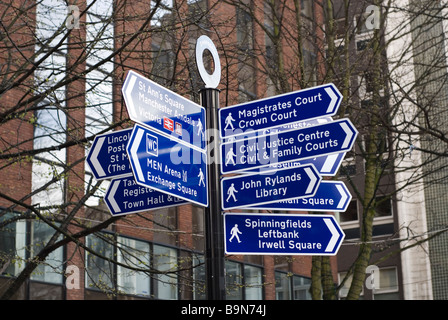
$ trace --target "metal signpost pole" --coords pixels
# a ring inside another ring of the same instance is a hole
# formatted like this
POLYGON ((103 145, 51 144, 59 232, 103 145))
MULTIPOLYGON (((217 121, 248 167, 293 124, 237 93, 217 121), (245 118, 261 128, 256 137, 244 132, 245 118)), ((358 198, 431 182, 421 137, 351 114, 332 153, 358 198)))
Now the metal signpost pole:
POLYGON ((220 206, 221 202, 220 197, 220 176, 219 159, 218 155, 219 151, 219 138, 212 133, 218 132, 213 128, 217 128, 218 120, 217 118, 219 102, 219 90, 211 88, 201 89, 201 105, 206 108, 206 119, 208 126, 209 142, 207 156, 207 162, 209 174, 209 205, 205 210, 206 244, 206 259, 207 295, 209 300, 225 300, 224 247, 223 221, 220 206))
POLYGON ((225 287, 225 271, 223 221, 221 210, 220 189, 220 157, 219 153, 220 145, 218 130, 219 122, 218 116, 219 104, 219 90, 215 88, 219 85, 221 73, 221 68, 217 50, 210 38, 206 36, 202 36, 197 40, 196 53, 196 61, 201 77, 205 83, 205 88, 200 91, 201 104, 206 110, 206 131, 208 144, 207 147, 207 156, 209 196, 209 205, 205 209, 205 227, 206 241, 205 256, 206 278, 207 300, 226 300, 225 287), (208 50, 212 54, 214 63, 214 72, 210 75, 205 69, 203 59, 203 54, 204 50, 208 50))

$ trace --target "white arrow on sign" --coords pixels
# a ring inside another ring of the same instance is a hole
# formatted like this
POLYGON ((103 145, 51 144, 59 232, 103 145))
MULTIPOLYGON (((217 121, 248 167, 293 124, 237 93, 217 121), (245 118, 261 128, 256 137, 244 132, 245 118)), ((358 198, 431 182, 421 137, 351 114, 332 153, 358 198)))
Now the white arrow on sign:
POLYGON ((134 87, 135 83, 137 79, 136 75, 132 74, 130 76, 129 83, 126 88, 125 94, 124 97, 126 100, 127 110, 130 115, 130 118, 133 119, 138 118, 138 116, 136 112, 137 108, 135 107, 134 102, 132 98, 130 98, 132 95, 132 91, 134 87))
MULTIPOLYGON (((144 129, 139 128, 137 131, 135 141, 132 145, 130 149, 130 154, 132 159, 138 159, 138 154, 137 152, 144 133, 144 129)), ((145 178, 141 167, 138 161, 136 161, 135 166, 135 170, 139 181, 145 181, 145 178)))
POLYGON ((343 142, 342 147, 343 148, 347 148, 349 145, 351 141, 351 139, 355 133, 353 130, 351 130, 347 124, 348 123, 341 122, 340 125, 346 134, 346 137, 343 142))
POLYGON ((312 192, 316 185, 316 183, 320 182, 320 176, 316 175, 311 168, 305 168, 304 170, 307 174, 310 179, 310 181, 307 189, 306 190, 306 194, 310 194, 312 192), (319 176, 319 180, 318 178, 319 176))
POLYGON ((338 101, 339 97, 329 88, 325 88, 325 90, 329 96, 331 100, 331 101, 328 107, 327 112, 329 114, 333 112, 336 106, 336 102, 338 101))
POLYGON ((118 188, 120 184, 120 180, 114 180, 112 184, 110 188, 111 188, 108 196, 107 199, 112 207, 114 211, 114 212, 119 213, 121 212, 120 206, 118 204, 115 199, 115 195, 118 188))
POLYGON ((106 138, 104 137, 100 137, 99 139, 98 137, 97 143, 95 147, 92 151, 91 158, 91 162, 98 174, 101 177, 105 176, 106 174, 102 167, 100 162, 98 158, 99 153, 106 138))
POLYGON ((331 219, 325 218, 323 220, 329 229, 332 235, 332 236, 325 250, 325 252, 332 252, 336 244, 339 239, 340 235, 336 228, 335 227, 331 219))
POLYGON ((346 193, 341 185, 336 185, 337 190, 338 190, 341 195, 341 199, 338 204, 337 207, 338 209, 343 208, 346 201, 349 197, 350 196, 346 193))

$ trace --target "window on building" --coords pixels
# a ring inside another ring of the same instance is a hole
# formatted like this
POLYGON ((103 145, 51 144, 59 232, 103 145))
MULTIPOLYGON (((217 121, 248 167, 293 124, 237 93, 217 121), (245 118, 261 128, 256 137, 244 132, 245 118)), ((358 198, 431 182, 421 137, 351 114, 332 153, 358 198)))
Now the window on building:
POLYGON ((374 295, 374 300, 398 300, 399 298, 398 278, 397 271, 396 267, 389 267, 385 268, 380 268, 379 273, 379 287, 375 288, 374 295))
POLYGON ((154 297, 159 299, 172 300, 176 300, 178 297, 178 277, 176 272, 178 263, 177 262, 177 253, 176 249, 158 245, 153 245, 153 268, 159 272, 155 277, 156 281, 154 287, 154 297))
POLYGON ((277 272, 279 271, 275 272, 275 284, 276 300, 291 300, 290 276, 289 274, 282 272, 277 272))
MULTIPOLYGON (((163 25, 165 20, 170 18, 171 16, 171 12, 173 8, 173 0, 161 0, 157 9, 151 21, 151 25, 154 26, 159 26, 163 25)), ((156 7, 157 1, 152 0, 151 3, 151 10, 152 10, 156 7)))
POLYGON ((383 196, 381 197, 377 197, 376 200, 375 216, 373 217, 377 218, 392 217, 392 202, 390 198, 391 197, 387 197, 383 196))
POLYGON ((114 242, 112 236, 105 234, 101 234, 97 235, 89 235, 86 239, 86 246, 93 252, 86 251, 86 265, 85 284, 88 289, 100 290, 103 292, 114 292, 115 285, 114 284, 114 266, 113 262, 114 256, 114 242), (94 252, 98 253, 98 255, 94 254, 94 252))
POLYGON ((346 154, 340 168, 341 174, 348 176, 355 176, 357 172, 356 169, 356 160, 355 151, 353 150, 349 150, 346 154))
POLYGON ((7 213, 0 217, 0 274, 8 276, 17 276, 22 271, 25 266, 26 252, 26 222, 23 220, 13 220, 17 214, 11 213, 7 213))
POLYGON ((239 102, 241 103, 253 100, 256 98, 256 82, 253 54, 253 23, 252 16, 245 7, 250 5, 250 1, 245 1, 246 3, 236 8, 236 28, 238 51, 238 72, 239 94, 239 102))
POLYGON ((173 53, 169 43, 166 37, 158 38, 160 37, 155 37, 151 46, 152 48, 152 68, 151 73, 154 78, 156 82, 162 85, 168 85, 168 81, 171 79, 173 71, 173 61, 175 61, 173 53))
MULTIPOLYGON (((64 260, 62 247, 54 250, 46 257, 45 261, 37 266, 30 277, 32 280, 36 280, 48 283, 61 284, 63 281, 63 266, 64 260)), ((33 257, 37 255, 40 251, 48 242, 55 232, 53 228, 44 222, 36 220, 31 222, 31 246, 30 255, 33 257)))
POLYGON ((204 256, 200 255, 198 255, 193 257, 193 295, 195 300, 205 300, 206 298, 206 271, 204 261, 204 256))
MULTIPOLYGON (((344 281, 345 281, 342 287, 340 288, 339 293, 339 297, 340 299, 344 299, 347 297, 352 281, 353 277, 354 276, 350 275, 347 276, 347 272, 340 272, 338 275, 339 280, 339 284, 341 284, 343 280, 344 281)), ((363 292, 361 292, 361 297, 363 296, 363 292)))
POLYGON ((231 261, 225 261, 225 267, 226 275, 225 273, 226 283, 226 300, 243 300, 242 285, 243 284, 242 265, 239 263, 231 261))
POLYGON ((179 286, 178 281, 178 254, 177 249, 161 245, 152 244, 148 242, 119 236, 115 239, 114 235, 103 233, 96 235, 89 235, 86 239, 86 245, 90 250, 86 251, 86 268, 85 287, 94 291, 87 293, 87 297, 95 299, 105 294, 120 295, 128 295, 146 298, 173 300, 178 299, 179 286))
MULTIPOLYGON (((86 73, 85 96, 85 134, 86 138, 90 138, 97 133, 110 127, 113 121, 113 58, 94 70, 86 73)), ((86 40, 88 44, 88 54, 86 58, 86 68, 88 69, 99 62, 107 58, 113 53, 114 45, 113 0, 95 1, 97 0, 88 0, 87 5, 89 9, 86 15, 86 40)), ((89 197, 86 204, 90 206, 98 206, 109 183, 109 180, 104 180, 101 187, 97 190, 94 197, 89 197)), ((90 192, 89 188, 92 175, 88 164, 86 167, 85 185, 86 193, 90 192)))
POLYGON ((148 297, 151 293, 150 288, 150 275, 142 271, 133 270, 132 268, 150 270, 150 247, 149 243, 123 237, 118 237, 118 247, 117 258, 118 262, 129 266, 129 268, 119 265, 117 267, 117 279, 118 291, 128 294, 148 297))
MULTIPOLYGON (((375 273, 373 280, 375 285, 372 289, 365 289, 368 290, 373 290, 373 295, 372 299, 379 300, 395 300, 399 299, 399 291, 398 282, 397 267, 382 267, 384 268, 379 268, 379 272, 375 273)), ((352 274, 345 281, 343 286, 339 292, 339 297, 344 300, 347 296, 352 282, 352 274)), ((342 272, 338 274, 339 278, 339 283, 341 283, 346 276, 347 272, 342 272)), ((360 297, 360 299, 364 299, 364 289, 363 287, 360 297)))
POLYGON ((231 300, 257 300, 262 299, 263 294, 262 281, 262 268, 241 263, 233 261, 226 260, 225 264, 226 270, 226 299, 231 300))
MULTIPOLYGON (((17 276, 23 270, 26 265, 26 260, 37 255, 54 234, 55 230, 44 222, 37 220, 30 221, 28 233, 26 220, 15 220, 20 213, 8 213, 0 218, 0 231, 0 270, 2 275, 13 276, 17 276)), ((53 251, 47 256, 45 260, 36 267, 30 277, 30 279, 47 283, 62 284, 63 280, 63 248, 62 247, 53 251)))
MULTIPOLYGON (((61 86, 53 91, 52 87, 66 77, 66 56, 67 52, 66 41, 62 41, 64 34, 61 28, 64 24, 67 16, 67 4, 63 1, 44 0, 36 3, 36 32, 35 61, 43 59, 50 50, 56 49, 42 61, 34 73, 34 81, 35 95, 40 95, 45 98, 39 100, 35 113, 36 118, 33 143, 35 150, 56 146, 66 141, 66 115, 65 111, 66 103, 66 86, 61 86)), ((32 190, 41 190, 33 194, 31 203, 36 204, 53 206, 63 202, 64 179, 58 179, 63 170, 65 162, 65 150, 53 150, 53 151, 38 153, 33 161, 32 176, 32 190), (52 183, 53 178, 57 181, 52 183)))
POLYGON ((259 300, 263 299, 262 283, 263 283, 262 269, 258 267, 248 265, 244 265, 244 282, 245 300, 259 300))
POLYGON ((276 300, 311 300, 311 294, 310 296, 309 291, 311 284, 311 280, 308 278, 286 272, 276 271, 275 274, 276 300))
POLYGON ((310 19, 313 15, 313 10, 312 5, 313 7, 313 1, 309 0, 301 0, 300 3, 301 13, 307 17, 310 17, 310 19))
POLYGON ((309 291, 311 284, 311 279, 295 275, 294 275, 292 279, 293 285, 293 299, 296 300, 311 300, 311 295, 309 291))
POLYGON ((339 221, 341 225, 346 224, 353 222, 354 222, 358 223, 358 204, 356 199, 350 202, 348 208, 347 206, 347 211, 339 213, 339 221))

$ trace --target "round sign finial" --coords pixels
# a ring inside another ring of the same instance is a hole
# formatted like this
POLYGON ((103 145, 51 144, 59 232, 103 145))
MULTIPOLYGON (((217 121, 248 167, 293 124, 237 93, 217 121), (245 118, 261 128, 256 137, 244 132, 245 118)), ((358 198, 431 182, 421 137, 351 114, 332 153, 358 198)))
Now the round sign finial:
POLYGON ((210 38, 204 35, 203 35, 198 38, 196 46, 196 61, 200 75, 205 84, 206 88, 216 88, 219 84, 221 76, 221 67, 219 58, 217 50, 215 46, 210 38), (203 52, 207 49, 212 54, 214 65, 214 70, 213 74, 209 74, 206 70, 204 65, 203 56, 203 52))

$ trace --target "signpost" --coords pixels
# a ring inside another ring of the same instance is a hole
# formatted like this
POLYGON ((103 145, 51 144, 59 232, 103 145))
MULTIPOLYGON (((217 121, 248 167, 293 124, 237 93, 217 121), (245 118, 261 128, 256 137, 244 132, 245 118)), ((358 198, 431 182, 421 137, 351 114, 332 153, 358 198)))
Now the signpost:
POLYGON ((113 178, 105 196, 105 201, 113 215, 122 215, 191 202, 205 207, 206 244, 205 255, 207 298, 213 300, 225 300, 225 265, 224 254, 280 254, 335 255, 345 235, 332 216, 315 215, 225 214, 221 211, 244 207, 279 210, 344 211, 352 198, 343 183, 323 181, 321 175, 335 175, 347 151, 352 148, 357 132, 348 119, 333 121, 332 116, 336 114, 343 96, 332 83, 230 107, 219 109, 219 85, 221 74, 221 67, 216 47, 208 37, 202 35, 196 43, 196 60, 205 88, 200 91, 201 106, 169 90, 133 71, 128 72, 122 90, 130 119, 137 123, 133 129, 96 137, 87 161, 97 179, 113 178), (211 52, 215 69, 211 74, 205 70, 203 54, 206 49, 211 52), (209 135, 210 131, 220 128, 220 139, 209 135), (244 173, 238 176, 220 178, 220 174, 244 173))
POLYGON ((276 170, 262 174, 248 174, 232 177, 222 178, 221 183, 222 196, 221 194, 222 209, 226 210, 254 205, 259 205, 284 200, 310 196, 314 195, 322 179, 312 164, 302 166, 276 170))
POLYGON ((252 206, 251 209, 275 210, 298 211, 308 211, 331 212, 345 212, 350 202, 352 197, 344 183, 340 181, 327 181, 323 180, 320 183, 314 196, 289 200, 281 200, 274 203, 252 206))
POLYGON ((127 151, 136 182, 139 184, 197 204, 203 206, 208 206, 208 173, 207 166, 204 159, 205 155, 201 152, 184 144, 160 134, 152 131, 140 125, 135 125, 127 147, 127 151))
POLYGON ((131 174, 132 172, 126 151, 126 146, 130 136, 132 129, 126 129, 95 136, 94 140, 91 148, 86 158, 86 160, 95 178, 98 180, 108 179, 131 174))
POLYGON ((104 200, 110 211, 113 216, 117 216, 122 215, 175 206, 187 203, 186 201, 159 191, 141 186, 136 183, 134 177, 130 175, 131 176, 114 179, 111 182, 106 192, 104 200))
MULTIPOLYGON (((207 165, 209 169, 209 205, 204 209, 205 235, 205 261, 206 275, 207 299, 212 300, 226 300, 226 281, 225 268, 223 224, 222 213, 220 209, 220 185, 219 181, 220 177, 219 160, 219 138, 207 135, 207 139, 210 143, 210 148, 207 153, 207 165)), ((218 127, 219 93, 218 86, 220 81, 221 73, 220 61, 217 50, 212 41, 209 37, 203 35, 198 38, 196 46, 196 61, 200 75, 205 84, 205 88, 200 90, 201 105, 206 108, 206 112, 208 128, 207 133, 214 132, 218 127), (211 74, 205 70, 205 66, 203 60, 203 56, 205 49, 211 53, 215 70, 211 74)))
POLYGON ((255 130, 259 130, 282 125, 299 121, 328 116, 332 116, 336 114, 342 99, 342 95, 333 84, 327 84, 285 94, 224 108, 219 110, 220 124, 220 132, 221 138, 226 138, 237 135, 244 134, 247 129, 255 130))
POLYGON ((348 118, 335 121, 298 130, 294 129, 277 133, 249 138, 244 140, 238 140, 221 144, 221 159, 222 163, 221 170, 223 174, 242 171, 280 163, 299 160, 348 151, 352 148, 358 132, 348 118))
POLYGON ((225 213, 224 218, 225 244, 225 251, 227 254, 288 255, 336 255, 345 235, 333 216, 329 215, 310 215, 288 214, 284 215, 276 214, 257 214, 225 213))
POLYGON ((156 131, 170 136, 176 139, 187 143, 203 151, 206 151, 206 142, 205 135, 206 123, 205 108, 169 90, 131 70, 127 75, 124 83, 122 89, 123 96, 126 104, 130 119, 140 124, 145 125, 156 131))

